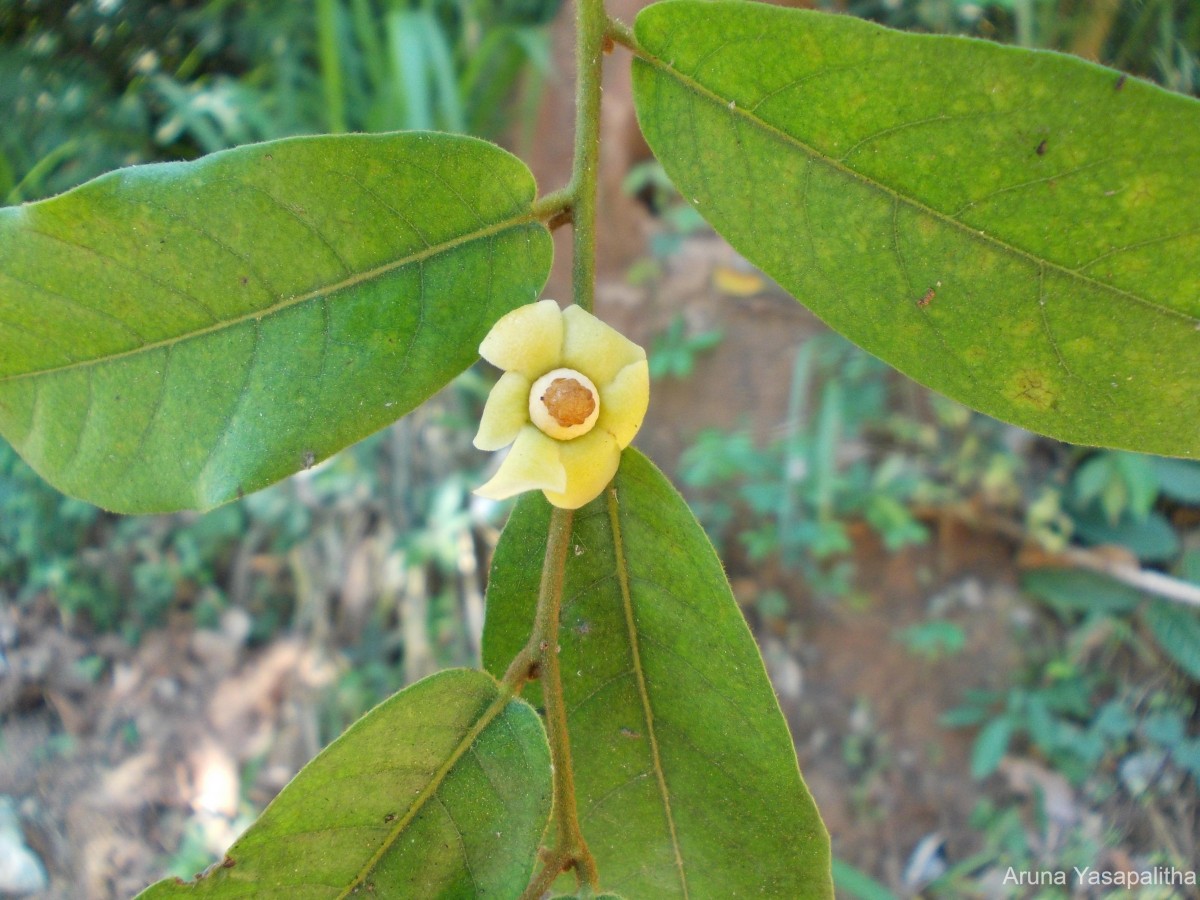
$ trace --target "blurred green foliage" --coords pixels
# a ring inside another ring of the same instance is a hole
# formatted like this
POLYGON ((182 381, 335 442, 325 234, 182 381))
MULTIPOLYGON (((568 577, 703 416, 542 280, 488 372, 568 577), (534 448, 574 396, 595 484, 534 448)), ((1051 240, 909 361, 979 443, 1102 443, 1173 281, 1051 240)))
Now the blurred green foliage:
MULTIPOLYGON (((303 133, 432 127, 498 137, 514 123, 530 122, 549 63, 547 28, 562 0, 335 0, 270 4, 221 0, 95 0, 0 0, 0 106, 8 117, 0 136, 0 202, 15 203, 57 193, 112 168, 147 161, 188 158, 239 144, 303 133)), ((239 551, 285 555, 300 543, 314 542, 349 500, 394 478, 409 463, 389 453, 384 435, 376 435, 309 478, 300 501, 295 485, 279 487, 201 516, 121 519, 59 494, 35 476, 6 444, 0 444, 0 595, 23 603, 48 592, 68 619, 82 627, 123 632, 132 641, 174 609, 189 609, 200 627, 213 626, 226 605, 229 574, 239 551)), ((432 478, 406 487, 394 513, 406 529, 396 548, 409 565, 454 570, 445 543, 476 524, 462 476, 448 457, 432 478)), ((353 678, 342 688, 329 736, 404 681, 397 662, 403 655, 393 630, 377 628, 365 635, 353 678)), ((286 577, 255 580, 252 639, 264 639, 292 618, 294 585, 286 577)), ((434 415, 454 417, 464 432, 482 400, 473 375, 434 415)), ((455 596, 440 597, 434 605, 430 628, 459 634, 455 596)), ((462 646, 447 649, 448 662, 470 658, 462 646)))
POLYGON ((736 538, 753 562, 773 556, 803 572, 806 580, 818 593, 845 594, 852 570, 843 557, 852 547, 847 525, 854 519, 865 519, 889 550, 925 541, 927 532, 909 510, 921 491, 923 474, 908 454, 887 451, 877 455, 868 447, 867 434, 889 420, 888 367, 835 334, 825 334, 808 341, 797 350, 782 435, 760 446, 747 431, 703 430, 682 457, 680 476, 693 495, 693 508, 718 546, 736 538))
POLYGON ((670 377, 685 379, 693 373, 697 356, 716 347, 725 336, 717 329, 689 335, 686 330, 686 323, 682 314, 677 314, 664 332, 654 338, 649 357, 649 369, 652 380, 670 377))
POLYGON ((943 619, 934 619, 903 629, 896 636, 912 654, 931 662, 962 652, 966 642, 966 633, 958 623, 943 619))
MULTIPOLYGON (((147 630, 180 616, 194 627, 220 629, 224 613, 234 607, 247 614, 249 644, 264 643, 289 626, 328 646, 340 672, 318 711, 321 741, 329 741, 380 700, 432 668, 470 664, 477 655, 464 626, 463 594, 483 587, 462 566, 495 531, 508 506, 471 501, 468 488, 482 479, 465 465, 472 455, 465 420, 477 416, 486 388, 481 377, 470 371, 416 422, 380 432, 306 473, 203 515, 120 517, 61 495, 38 478, 7 445, 0 444, 0 602, 25 604, 49 597, 68 627, 77 633, 116 631, 135 645, 147 630), (359 620, 343 621, 346 613, 332 605, 356 553, 366 553, 392 586, 376 588, 359 620), (405 619, 419 613, 415 627, 427 635, 420 648, 405 643, 405 619)), ((86 664, 95 676, 104 671, 105 660, 94 656, 86 664)))
POLYGON ((1162 84, 1172 90, 1193 94, 1200 91, 1200 5, 1190 0, 970 0, 825 0, 819 5, 907 30, 967 34, 1022 46, 1072 52, 1162 84))
POLYGON ((660 220, 664 227, 651 234, 648 240, 649 255, 631 268, 626 276, 631 283, 642 283, 663 275, 660 260, 680 251, 687 236, 706 230, 708 226, 697 210, 682 199, 659 162, 653 158, 633 164, 622 182, 622 192, 638 199, 660 220))
MULTIPOLYGON (((1095 573, 1068 569, 1034 569, 1023 577, 1025 591, 1043 604, 1068 638, 1061 642, 1058 629, 1043 629, 1051 639, 1028 636, 1027 668, 1022 681, 1003 691, 967 691, 963 705, 946 713, 942 723, 950 727, 979 726, 971 767, 977 779, 993 774, 1005 753, 1023 740, 1075 783, 1120 776, 1132 794, 1139 794, 1155 784, 1177 787, 1159 765, 1151 781, 1131 781, 1124 776, 1131 762, 1152 751, 1162 764, 1173 761, 1177 777, 1190 775, 1200 785, 1200 738, 1188 738, 1185 725, 1198 709, 1185 698, 1187 681, 1200 681, 1200 619, 1196 612, 1160 599, 1148 598, 1133 588, 1095 573), (1175 690, 1156 688, 1148 698, 1128 683, 1129 660, 1148 662, 1168 674, 1174 669, 1175 690)), ((1178 566, 1183 579, 1192 581, 1200 568, 1200 552, 1191 551, 1178 566)), ((1114 785, 1093 785, 1093 789, 1111 793, 1114 785)))
POLYGON ((0 107, 8 116, 0 138, 0 201, 13 203, 57 193, 115 167, 163 159, 184 159, 249 142, 306 133, 434 128, 498 138, 514 120, 532 117, 549 64, 546 28, 562 0, 319 0, 313 3, 257 3, 228 0, 95 0, 0 0, 0 107))

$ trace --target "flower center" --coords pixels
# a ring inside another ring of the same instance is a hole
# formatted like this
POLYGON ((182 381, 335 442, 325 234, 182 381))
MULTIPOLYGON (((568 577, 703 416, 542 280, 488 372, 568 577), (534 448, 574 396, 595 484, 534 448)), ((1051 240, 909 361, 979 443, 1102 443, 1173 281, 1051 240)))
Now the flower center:
POLYGON ((592 429, 600 411, 598 393, 593 383, 583 374, 571 369, 561 368, 545 374, 532 385, 529 398, 530 419, 538 428, 551 437, 561 440, 568 440, 583 435, 592 429))
POLYGON ((556 378, 540 398, 551 415, 560 425, 568 427, 583 424, 596 406, 595 399, 590 391, 576 380, 568 378, 556 378))

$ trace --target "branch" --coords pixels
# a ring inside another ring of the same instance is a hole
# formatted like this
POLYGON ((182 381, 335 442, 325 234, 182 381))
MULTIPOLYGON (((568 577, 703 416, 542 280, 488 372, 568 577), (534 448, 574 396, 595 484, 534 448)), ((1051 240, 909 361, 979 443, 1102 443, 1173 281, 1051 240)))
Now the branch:
POLYGON ((1058 553, 1035 551, 1022 561, 1030 568, 1058 566, 1079 568, 1098 572, 1141 591, 1152 594, 1160 598, 1200 608, 1200 587, 1157 571, 1140 568, 1137 564, 1105 552, 1103 547, 1091 550, 1074 547, 1069 547, 1058 553))
POLYGON ((1056 552, 1030 547, 1028 534, 1020 524, 1002 516, 981 512, 960 504, 946 507, 929 507, 913 511, 918 518, 935 518, 948 515, 977 530, 986 530, 1007 538, 1022 547, 1029 547, 1022 556, 1021 563, 1024 568, 1077 568, 1098 572, 1137 589, 1164 599, 1200 608, 1200 586, 1156 571, 1143 569, 1123 554, 1119 556, 1102 547, 1091 549, 1072 547, 1056 552))

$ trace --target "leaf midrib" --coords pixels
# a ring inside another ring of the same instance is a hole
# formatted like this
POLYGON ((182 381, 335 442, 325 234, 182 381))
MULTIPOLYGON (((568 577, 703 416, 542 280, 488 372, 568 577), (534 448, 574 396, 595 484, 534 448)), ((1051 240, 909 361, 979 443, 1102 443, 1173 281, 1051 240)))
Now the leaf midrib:
POLYGON ((437 244, 431 244, 414 253, 300 294, 284 298, 267 307, 160 340, 148 342, 127 350, 57 366, 0 376, 0 384, 97 366, 173 346, 252 321, 259 321, 291 308, 382 277, 406 266, 424 261, 469 243, 487 238, 513 228, 540 220, 537 213, 532 209, 517 216, 510 217, 476 230, 437 244))
POLYGON ((932 217, 971 238, 1026 260, 1038 268, 1052 270, 1075 281, 1129 300, 1161 314, 1200 326, 1200 317, 1163 305, 1119 287, 1095 279, 1012 244, 927 205, 919 200, 872 178, 837 159, 830 157, 791 134, 738 106, 730 106, 730 98, 723 97, 700 82, 676 69, 640 45, 630 48, 638 61, 668 74, 690 91, 722 108, 732 115, 740 117, 773 137, 806 153, 809 157, 859 181, 867 186, 932 217))
POLYGON ((429 800, 434 797, 446 778, 464 754, 471 748, 482 733, 505 709, 513 698, 511 690, 499 689, 497 695, 459 742, 443 764, 433 775, 425 788, 419 793, 403 816, 399 817, 394 825, 379 847, 371 857, 359 870, 355 876, 337 896, 337 900, 343 900, 361 887, 383 858, 424 807, 429 800))
POLYGON ((681 886, 685 900, 689 897, 687 879, 661 758, 645 674, 641 661, 637 628, 633 615, 631 590, 619 514, 619 502, 615 486, 606 491, 607 508, 613 540, 616 573, 622 598, 622 610, 627 626, 630 645, 631 661, 645 720, 653 768, 662 800, 681 886))

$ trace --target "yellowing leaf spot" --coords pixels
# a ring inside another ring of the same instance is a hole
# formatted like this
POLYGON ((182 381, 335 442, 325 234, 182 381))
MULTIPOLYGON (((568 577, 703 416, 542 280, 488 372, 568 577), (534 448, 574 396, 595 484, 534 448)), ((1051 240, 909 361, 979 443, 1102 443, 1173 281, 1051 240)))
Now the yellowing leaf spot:
POLYGON ((1009 399, 1016 403, 1028 405, 1039 410, 1048 410, 1054 406, 1057 396, 1056 388, 1045 373, 1032 369, 1023 369, 1011 378, 1004 392, 1009 399))
POLYGON ((1125 210, 1130 211, 1149 206, 1161 199, 1162 192, 1158 177, 1147 175, 1139 175, 1130 179, 1121 195, 1121 204, 1125 210))

